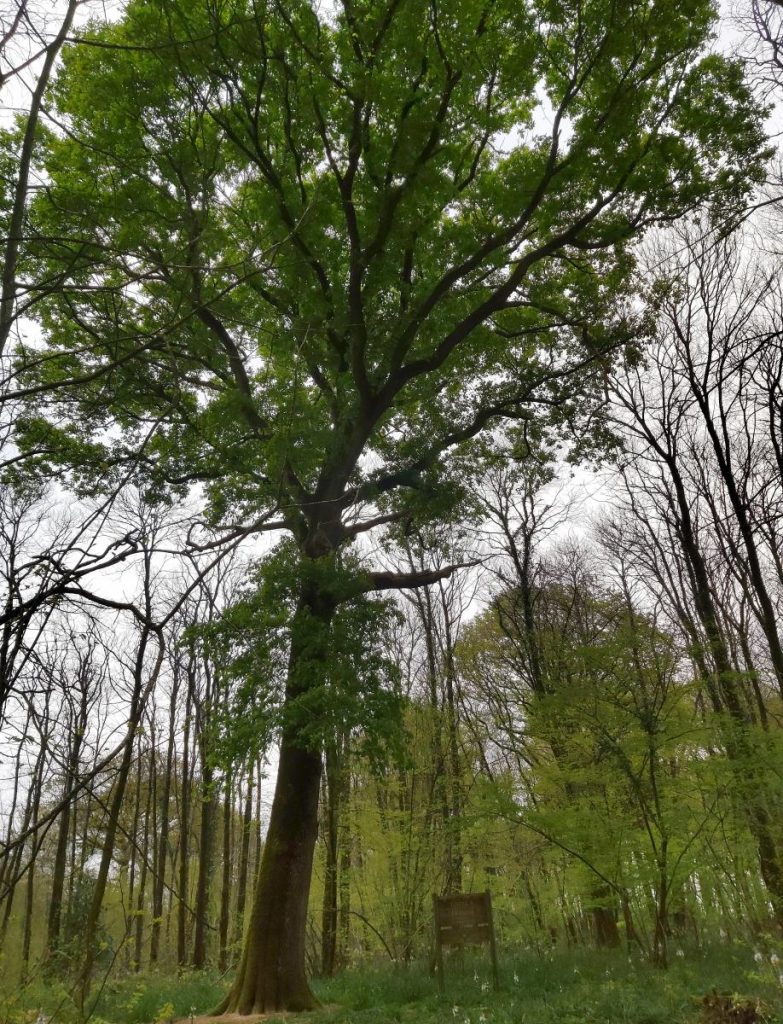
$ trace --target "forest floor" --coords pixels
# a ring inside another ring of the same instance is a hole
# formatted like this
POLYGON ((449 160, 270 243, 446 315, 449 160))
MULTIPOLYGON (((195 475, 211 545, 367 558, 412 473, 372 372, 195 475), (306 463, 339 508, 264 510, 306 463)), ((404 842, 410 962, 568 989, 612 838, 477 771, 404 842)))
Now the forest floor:
MULTIPOLYGON (((783 1024, 783 949, 766 943, 755 949, 739 944, 673 951, 671 967, 663 971, 619 952, 562 951, 546 952, 501 950, 500 990, 493 990, 487 957, 479 953, 446 962, 446 994, 441 996, 425 965, 356 967, 330 979, 316 981, 313 986, 324 1008, 307 1015, 269 1015, 265 1021, 305 1024, 783 1024)), ((209 973, 168 974, 134 974, 107 981, 95 1006, 90 1024, 168 1024, 170 1020, 197 1021, 219 1002, 227 984, 209 973)), ((6 983, 0 971, 0 1024, 34 1024, 40 1011, 44 1020, 59 1024, 73 1024, 75 1019, 64 988, 33 981, 24 989, 6 983)))

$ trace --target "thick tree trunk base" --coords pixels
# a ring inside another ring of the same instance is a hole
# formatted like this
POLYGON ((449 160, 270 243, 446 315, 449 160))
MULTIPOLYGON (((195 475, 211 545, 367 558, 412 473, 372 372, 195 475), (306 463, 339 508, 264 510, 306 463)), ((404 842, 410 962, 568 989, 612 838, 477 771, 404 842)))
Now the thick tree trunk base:
POLYGON ((281 747, 277 782, 267 837, 262 856, 241 960, 233 986, 213 1015, 235 1014, 243 1017, 281 1011, 301 1012, 317 1008, 319 1004, 309 986, 305 973, 305 948, 307 911, 313 855, 318 825, 317 815, 322 760, 320 754, 284 743, 281 747))

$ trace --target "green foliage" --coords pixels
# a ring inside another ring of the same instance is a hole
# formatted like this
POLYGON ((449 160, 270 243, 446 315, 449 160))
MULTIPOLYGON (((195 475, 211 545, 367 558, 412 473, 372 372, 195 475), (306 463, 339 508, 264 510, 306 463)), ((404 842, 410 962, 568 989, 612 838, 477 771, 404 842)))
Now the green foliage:
POLYGON ((230 682, 230 700, 215 709, 214 757, 225 764, 236 763, 254 752, 264 750, 283 727, 293 728, 303 743, 319 749, 324 742, 359 729, 358 748, 376 761, 400 749, 402 735, 397 667, 389 657, 386 639, 392 619, 398 614, 392 602, 368 597, 356 586, 362 570, 353 557, 301 560, 293 543, 284 542, 260 562, 237 600, 212 624, 192 628, 187 636, 198 641, 230 682), (307 594, 325 594, 329 609, 325 619, 307 605, 307 594), (299 653, 295 677, 288 674, 292 644, 299 653))

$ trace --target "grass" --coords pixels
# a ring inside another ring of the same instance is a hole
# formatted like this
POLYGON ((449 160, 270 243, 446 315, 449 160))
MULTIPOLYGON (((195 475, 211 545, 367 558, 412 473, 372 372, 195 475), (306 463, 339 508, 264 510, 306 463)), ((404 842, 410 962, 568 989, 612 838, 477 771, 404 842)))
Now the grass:
MULTIPOLYGON (((762 1000, 767 1010, 766 1021, 783 1023, 783 984, 777 971, 783 970, 783 950, 780 967, 773 965, 765 952, 757 963, 748 947, 720 945, 673 958, 672 966, 665 972, 617 952, 601 954, 591 951, 562 951, 542 956, 530 951, 505 949, 501 964, 501 988, 493 991, 487 957, 478 952, 446 960, 446 994, 441 996, 425 965, 356 967, 333 978, 314 982, 314 987, 325 1008, 295 1020, 312 1024, 513 1024, 696 1024, 701 1018, 700 998, 713 989, 762 1000)), ((193 972, 182 975, 146 974, 123 977, 106 985, 95 1008, 94 1024, 151 1024, 210 1010, 226 987, 214 974, 193 972)), ((64 991, 38 981, 22 991, 0 994, 0 1024, 18 1024, 35 1021, 38 1010, 56 1014, 57 1024, 69 1024, 75 1019, 73 1007, 64 991)))
POLYGON ((542 958, 528 952, 506 957, 501 969, 501 991, 493 992, 486 959, 466 956, 462 970, 456 962, 446 966, 446 996, 439 996, 432 978, 422 968, 351 971, 315 987, 324 1004, 338 1004, 340 1009, 321 1011, 311 1017, 314 1024, 391 1024, 395 1022, 485 1024, 676 1024, 697 1021, 701 1010, 696 1001, 713 988, 762 999, 770 1010, 770 1020, 783 1021, 783 989, 775 971, 766 962, 759 968, 748 949, 719 948, 679 959, 665 972, 615 953, 601 955, 591 951, 565 952, 542 958))

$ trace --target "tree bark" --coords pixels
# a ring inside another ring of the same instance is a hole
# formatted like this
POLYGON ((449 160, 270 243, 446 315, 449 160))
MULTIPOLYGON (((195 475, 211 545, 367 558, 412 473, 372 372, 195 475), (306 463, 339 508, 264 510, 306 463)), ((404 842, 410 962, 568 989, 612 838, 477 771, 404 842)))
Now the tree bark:
POLYGON ((237 946, 242 939, 250 858, 250 843, 252 828, 254 776, 254 765, 252 761, 248 764, 247 785, 243 815, 242 833, 237 888, 237 897, 234 933, 234 941, 237 946))
POLYGON ((228 968, 228 938, 231 895, 232 859, 231 826, 233 815, 233 787, 232 774, 228 772, 225 778, 223 808, 221 905, 219 919, 219 952, 218 967, 222 974, 228 968))
POLYGON ((191 784, 189 767, 191 718, 194 683, 194 671, 192 665, 188 665, 188 684, 183 745, 180 803, 179 872, 178 878, 179 896, 177 919, 177 960, 180 967, 187 965, 187 925, 189 873, 190 788, 191 784))
MULTIPOLYGON (((144 928, 146 886, 148 871, 152 810, 154 798, 155 770, 155 759, 156 755, 154 737, 154 730, 151 730, 152 742, 149 749, 147 791, 144 818, 142 846, 140 860, 140 871, 134 924, 135 930, 135 944, 133 962, 133 968, 135 972, 139 972, 141 968, 144 928)), ((143 766, 141 761, 138 769, 141 776, 143 766)))
POLYGON ((196 891, 193 966, 198 969, 202 969, 206 966, 207 954, 207 934, 209 911, 210 881, 213 857, 215 805, 213 786, 213 773, 206 756, 202 755, 200 838, 199 845, 199 862, 196 891))
POLYGON ((340 810, 340 781, 341 767, 335 743, 327 743, 325 753, 325 773, 323 827, 325 850, 324 884, 322 914, 321 957, 321 970, 323 975, 330 976, 335 972, 337 947, 338 877, 338 834, 340 810))
MULTIPOLYGON (((34 904, 35 865, 37 853, 40 849, 38 835, 34 832, 31 841, 30 862, 27 871, 27 879, 25 905, 25 916, 22 947, 22 958, 21 980, 23 985, 27 980, 31 947, 34 904)), ((41 738, 41 745, 34 779, 32 784, 33 790, 32 823, 33 828, 37 826, 42 792, 43 774, 46 763, 46 755, 48 743, 48 737, 42 729, 41 738)), ((46 721, 48 725, 48 696, 47 694, 46 721)))
POLYGON ((216 1012, 231 1012, 243 1015, 273 1011, 304 1011, 318 1006, 305 975, 305 948, 307 913, 314 850, 318 827, 318 806, 322 765, 321 751, 304 742, 295 720, 298 716, 297 701, 312 685, 313 675, 322 673, 328 647, 328 634, 335 607, 334 599, 314 581, 304 586, 293 620, 278 773, 269 826, 261 860, 243 954, 233 987, 216 1012))
POLYGON ((174 752, 176 716, 176 703, 178 692, 178 677, 175 673, 172 689, 169 711, 169 722, 165 772, 161 797, 159 821, 160 825, 156 848, 153 897, 153 915, 150 945, 150 965, 155 964, 159 958, 161 926, 163 915, 163 904, 168 846, 171 786, 174 752))

